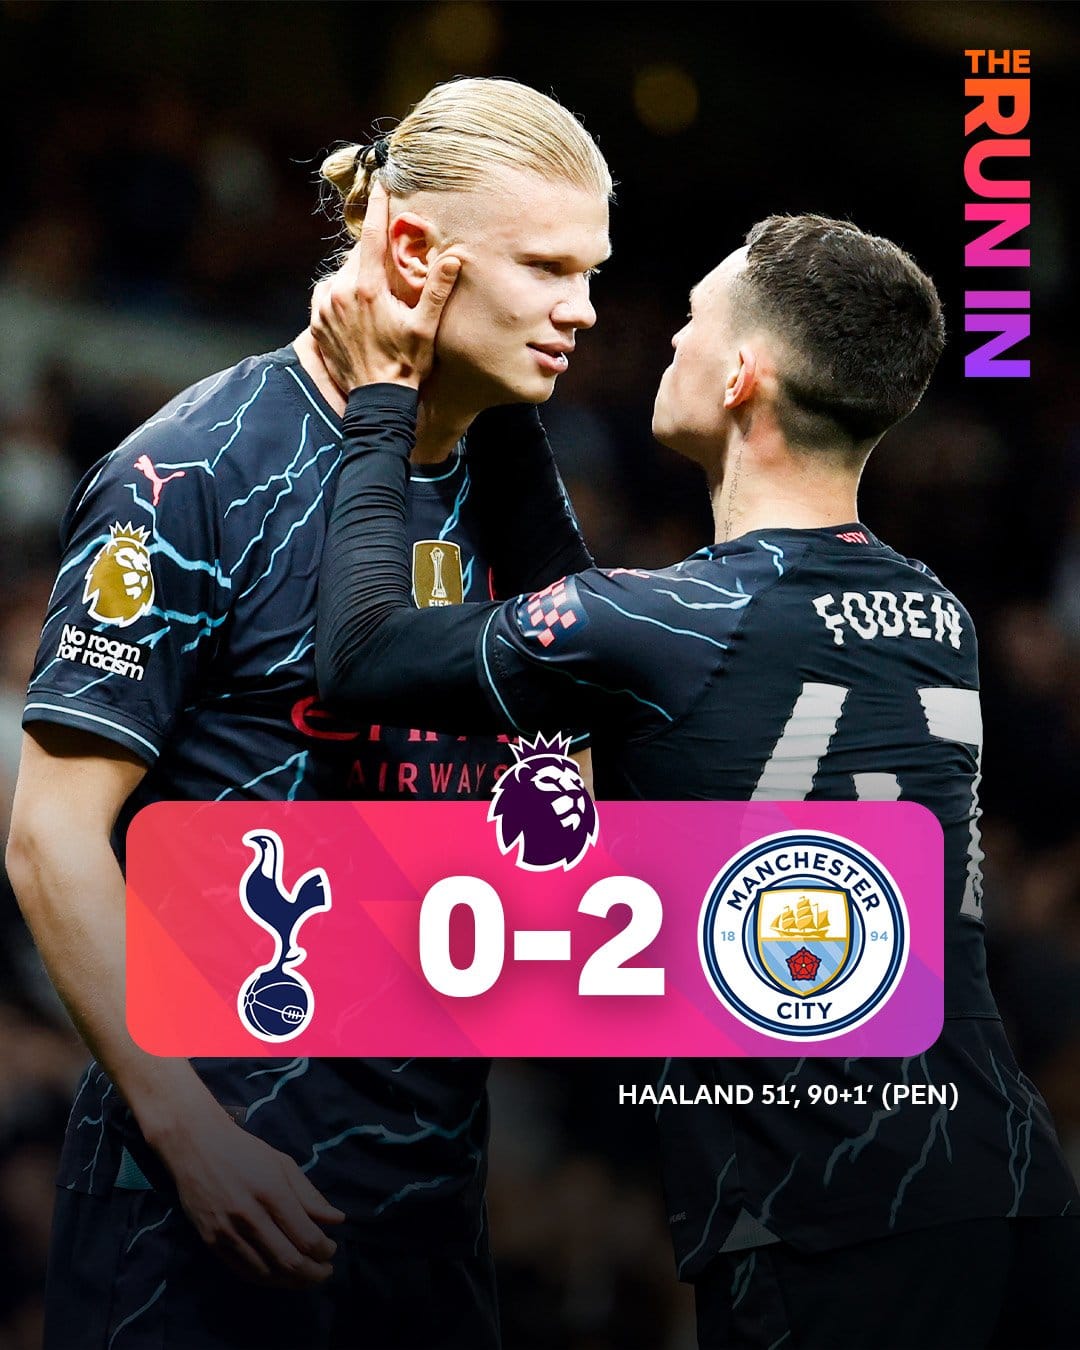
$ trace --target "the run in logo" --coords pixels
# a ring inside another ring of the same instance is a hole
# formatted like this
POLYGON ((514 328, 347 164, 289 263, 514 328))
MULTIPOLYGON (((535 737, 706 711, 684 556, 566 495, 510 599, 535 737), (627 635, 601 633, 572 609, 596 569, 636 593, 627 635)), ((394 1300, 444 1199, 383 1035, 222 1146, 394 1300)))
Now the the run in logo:
POLYGON ((870 852, 846 839, 822 832, 792 831, 761 839, 732 858, 711 884, 699 918, 699 952, 705 974, 717 998, 742 1022, 772 1037, 824 1040, 862 1025, 882 1007, 895 990, 906 966, 909 946, 909 924, 904 900, 890 874, 870 852))
POLYGON ((304 874, 289 893, 283 885, 283 845, 278 835, 270 829, 249 831, 242 839, 256 854, 240 881, 239 898, 246 913, 276 939, 273 960, 254 971, 241 988, 236 1005, 244 1028, 263 1041, 278 1042, 293 1038, 306 1028, 314 1013, 314 994, 308 982, 294 970, 308 954, 295 944, 300 927, 311 914, 331 909, 330 885, 325 871, 319 867, 304 874))
POLYGON ((566 872, 575 866, 598 837, 599 823, 596 809, 576 762, 569 755, 570 738, 557 735, 548 741, 541 733, 534 742, 522 739, 510 746, 515 762, 498 779, 487 818, 496 823, 498 845, 504 856, 517 847, 516 865, 530 871, 543 871, 561 867, 566 872))

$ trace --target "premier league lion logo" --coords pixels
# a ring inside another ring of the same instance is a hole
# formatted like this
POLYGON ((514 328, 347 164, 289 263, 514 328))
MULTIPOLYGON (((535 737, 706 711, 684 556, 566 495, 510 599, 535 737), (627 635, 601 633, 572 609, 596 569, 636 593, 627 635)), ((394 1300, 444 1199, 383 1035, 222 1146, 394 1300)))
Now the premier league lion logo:
POLYGON ((132 624, 152 607, 154 599, 154 585, 148 546, 148 530, 118 523, 110 527, 108 540, 97 552, 85 576, 83 602, 87 604, 90 617, 100 622, 122 627, 132 624))
POLYGON ((549 741, 540 734, 534 743, 524 740, 511 746, 516 762, 499 777, 487 817, 497 825, 497 842, 503 855, 518 847, 517 866, 534 871, 550 870, 559 867, 568 870, 575 866, 598 837, 599 824, 596 809, 575 761, 569 757, 569 739, 558 736, 549 741))

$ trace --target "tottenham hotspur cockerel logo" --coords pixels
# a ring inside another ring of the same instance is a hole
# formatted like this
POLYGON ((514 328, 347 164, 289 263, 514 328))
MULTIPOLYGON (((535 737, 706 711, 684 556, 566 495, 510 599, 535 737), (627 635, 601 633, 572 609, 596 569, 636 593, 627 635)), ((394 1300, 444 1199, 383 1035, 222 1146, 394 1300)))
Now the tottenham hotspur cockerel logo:
POLYGON ((309 1025, 314 1012, 314 994, 310 985, 297 969, 308 953, 296 943, 300 928, 312 914, 330 909, 332 903, 328 876, 322 868, 314 868, 304 874, 289 891, 283 880, 283 843, 274 830, 258 829, 247 832, 242 840, 256 855, 245 871, 239 886, 240 903, 247 915, 275 938, 274 958, 251 973, 239 991, 237 1009, 242 1023, 251 1034, 266 1042, 281 1042, 295 1037, 309 1025))
POLYGON ((523 739, 510 747, 516 762, 499 777, 487 817, 497 825, 497 842, 503 855, 517 847, 516 865, 530 871, 543 871, 560 867, 568 871, 577 864, 598 837, 599 824, 596 809, 575 761, 569 755, 570 738, 557 736, 549 741, 540 734, 534 743, 523 739))

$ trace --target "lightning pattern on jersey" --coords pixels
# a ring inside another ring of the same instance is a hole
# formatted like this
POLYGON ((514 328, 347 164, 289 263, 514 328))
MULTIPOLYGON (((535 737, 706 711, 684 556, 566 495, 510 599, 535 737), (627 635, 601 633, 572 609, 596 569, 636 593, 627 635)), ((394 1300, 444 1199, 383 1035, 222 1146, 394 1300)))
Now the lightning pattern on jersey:
MULTIPOLYGON (((507 756, 491 737, 410 744, 408 729, 381 728, 374 744, 366 732, 323 737, 296 714, 315 694, 314 642, 318 565, 342 454, 340 426, 289 348, 221 372, 180 395, 101 460, 78 487, 63 526, 64 550, 45 623, 24 718, 56 721, 117 740, 143 758, 149 769, 118 824, 117 839, 139 807, 160 798, 304 800, 382 795, 379 758, 396 770, 404 751, 422 788, 472 796, 507 756), (109 543, 114 524, 144 527, 154 597, 144 613, 122 627, 90 616, 82 597, 86 573, 109 543), (138 681, 58 654, 65 624, 145 652, 138 681), (415 762, 432 758, 430 786, 415 762)), ((434 1068, 426 1062, 293 1060, 194 1061, 209 1090, 254 1132, 284 1148, 310 1171, 317 1186, 353 1218, 380 1218, 380 1232, 392 1247, 472 1241, 481 1225, 482 1157, 486 1130, 485 1061, 434 1068), (418 1204, 426 1215, 421 1239, 411 1214, 418 1204)), ((126 1189, 165 1184, 154 1158, 101 1068, 90 1066, 71 1118, 61 1166, 61 1185, 105 1195, 116 1181, 126 1189)), ((467 466, 459 454, 429 480, 417 472, 408 510, 415 537, 450 539, 460 548, 467 599, 478 571, 467 466)))

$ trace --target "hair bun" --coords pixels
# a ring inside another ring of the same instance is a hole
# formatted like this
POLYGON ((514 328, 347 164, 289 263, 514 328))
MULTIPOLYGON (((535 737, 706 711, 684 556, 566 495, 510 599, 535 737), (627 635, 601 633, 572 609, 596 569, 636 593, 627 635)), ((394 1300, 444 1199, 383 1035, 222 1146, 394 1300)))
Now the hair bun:
POLYGON ((381 137, 371 144, 362 147, 357 151, 354 162, 354 175, 358 177, 361 172, 384 167, 389 157, 389 137, 381 137))

